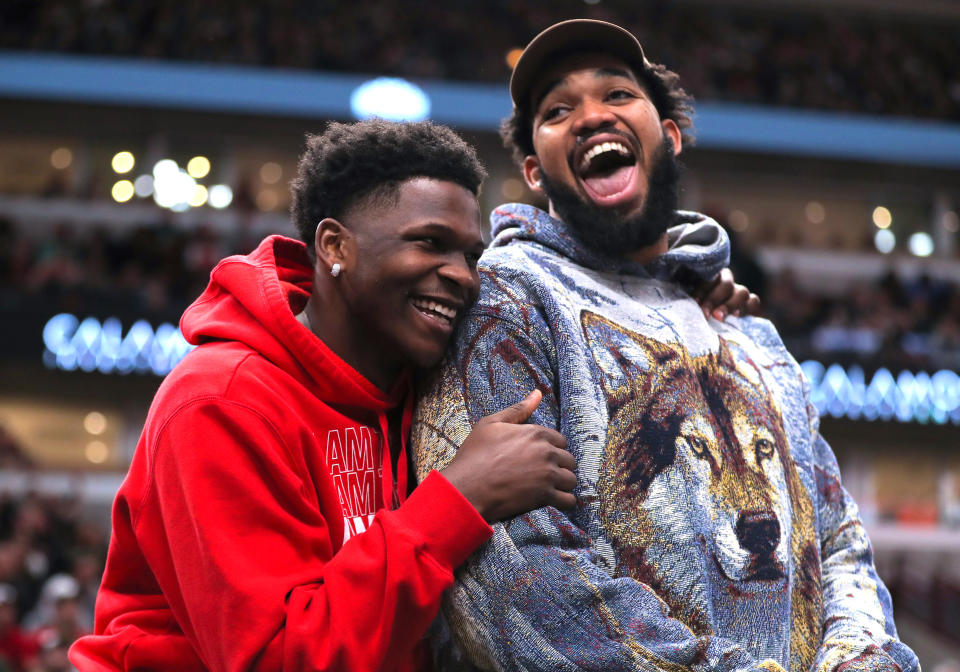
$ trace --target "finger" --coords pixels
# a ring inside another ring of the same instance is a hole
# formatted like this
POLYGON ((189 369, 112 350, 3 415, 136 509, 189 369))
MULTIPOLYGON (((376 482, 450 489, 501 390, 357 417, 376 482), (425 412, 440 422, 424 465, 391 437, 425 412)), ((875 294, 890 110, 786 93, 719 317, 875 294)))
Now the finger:
POLYGON ((554 451, 551 457, 556 465, 565 469, 573 471, 576 467, 576 461, 572 454, 566 450, 559 449, 554 451))
POLYGON ((525 426, 525 431, 529 432, 529 436, 525 437, 531 443, 540 442, 544 442, 558 449, 565 451, 567 440, 565 436, 559 432, 551 428, 533 424, 529 424, 525 426))
POLYGON ((723 304, 726 304, 734 293, 735 287, 733 280, 732 272, 728 269, 723 269, 718 276, 717 282, 712 286, 710 290, 700 302, 705 315, 716 314, 716 310, 723 309, 725 317, 727 310, 723 304))
POLYGON ((720 275, 719 273, 710 280, 701 283, 692 293, 693 298, 700 304, 721 281, 720 275))
POLYGON ((577 483, 576 475, 571 471, 567 469, 558 469, 555 476, 554 485, 559 490, 570 492, 576 487, 577 483))
POLYGON ((576 497, 571 493, 558 490, 554 490, 548 497, 548 504, 559 509, 570 509, 575 508, 577 501, 576 497))
POLYGON ((745 310, 748 315, 759 316, 763 314, 762 300, 755 294, 751 293, 746 305, 745 310))
POLYGON ((487 422, 502 422, 514 424, 520 424, 525 422, 533 413, 542 399, 542 394, 539 389, 534 389, 522 400, 498 412, 485 417, 483 420, 487 422))
POLYGON ((724 306, 729 314, 737 315, 741 315, 749 300, 750 292, 744 285, 736 284, 731 295, 726 301, 724 306))

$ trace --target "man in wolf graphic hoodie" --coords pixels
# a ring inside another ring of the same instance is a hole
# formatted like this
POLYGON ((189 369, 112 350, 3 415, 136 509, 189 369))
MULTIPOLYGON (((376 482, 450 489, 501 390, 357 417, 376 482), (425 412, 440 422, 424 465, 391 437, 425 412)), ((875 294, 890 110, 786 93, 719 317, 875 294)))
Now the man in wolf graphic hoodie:
POLYGON ((677 155, 688 141, 690 102, 673 72, 647 61, 635 37, 614 24, 576 19, 554 25, 528 44, 510 80, 515 114, 503 124, 505 141, 514 149, 529 187, 549 199, 549 213, 527 205, 507 204, 492 213, 494 243, 482 256, 480 298, 465 317, 450 356, 431 381, 416 416, 413 444, 421 476, 449 461, 475 421, 518 400, 535 386, 544 396, 531 421, 561 431, 577 464, 576 509, 566 514, 548 506, 495 526, 494 537, 460 569, 436 629, 440 657, 450 669, 534 670, 869 671, 919 670, 918 658, 897 638, 888 592, 874 569, 871 547, 852 500, 843 488, 834 454, 821 436, 806 381, 771 324, 761 319, 709 320, 678 282, 693 268, 706 279, 727 262, 728 240, 719 225, 698 214, 676 211, 677 155))

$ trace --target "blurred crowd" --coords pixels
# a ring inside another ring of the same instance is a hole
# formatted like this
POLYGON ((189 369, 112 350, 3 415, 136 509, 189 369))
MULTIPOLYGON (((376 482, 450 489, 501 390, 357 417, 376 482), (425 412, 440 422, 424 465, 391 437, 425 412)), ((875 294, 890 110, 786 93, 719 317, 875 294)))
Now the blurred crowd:
POLYGON ((90 523, 77 516, 84 508, 72 497, 51 498, 33 494, 17 497, 0 493, 0 672, 66 672, 73 669, 65 652, 77 637, 92 631, 94 602, 106 553, 107 537, 102 525, 90 523))
MULTIPOLYGON (((48 316, 57 312, 150 319, 176 323, 182 310, 205 288, 212 266, 225 255, 250 252, 259 241, 248 232, 228 236, 208 227, 184 228, 162 220, 117 231, 99 227, 79 228, 64 224, 56 227, 51 236, 27 236, 27 228, 0 218, 0 306, 41 305, 48 316)), ((768 316, 774 321, 788 347, 798 359, 814 358, 823 361, 912 370, 960 369, 960 286, 925 275, 904 279, 889 271, 880 281, 869 277, 834 295, 804 289, 811 284, 789 271, 770 277, 746 249, 736 247, 732 266, 737 279, 761 295, 768 316)))
POLYGON ((0 27, 0 49, 47 51, 399 75, 408 77, 506 82, 510 72, 505 55, 556 20, 581 16, 613 21, 634 30, 652 58, 679 72, 689 92, 701 99, 953 120, 960 120, 960 20, 863 11, 848 15, 834 7, 733 7, 723 3, 683 3, 660 0, 560 0, 549 3, 521 0, 431 2, 427 0, 383 0, 360 12, 355 3, 294 0, 255 3, 227 0, 188 4, 172 0, 145 0, 134 3, 111 0, 6 0, 0 27))
POLYGON ((794 272, 784 272, 769 281, 764 301, 768 315, 777 327, 787 346, 798 359, 812 358, 827 363, 860 364, 869 370, 883 366, 893 371, 905 369, 933 371, 941 369, 960 370, 960 287, 953 283, 936 280, 925 274, 905 280, 890 271, 879 280, 865 279, 839 294, 829 296, 804 289, 794 272))
POLYGON ((189 229, 179 228, 161 219, 154 223, 131 226, 119 233, 100 227, 81 229, 66 223, 54 227, 52 235, 40 237, 27 236, 9 220, 0 218, 0 305, 42 304, 46 313, 68 312, 99 315, 105 311, 117 316, 146 317, 176 323, 181 312, 206 286, 210 271, 217 261, 230 254, 250 252, 258 242, 240 233, 228 238, 207 227, 189 229))
MULTIPOLYGON (((952 640, 960 639, 960 570, 953 555, 949 553, 929 552, 881 551, 875 557, 877 570, 890 591, 897 613, 898 620, 907 615, 924 623, 935 632, 952 640)), ((953 661, 938 668, 955 672, 960 661, 953 661)), ((925 666, 927 661, 921 661, 925 666)))

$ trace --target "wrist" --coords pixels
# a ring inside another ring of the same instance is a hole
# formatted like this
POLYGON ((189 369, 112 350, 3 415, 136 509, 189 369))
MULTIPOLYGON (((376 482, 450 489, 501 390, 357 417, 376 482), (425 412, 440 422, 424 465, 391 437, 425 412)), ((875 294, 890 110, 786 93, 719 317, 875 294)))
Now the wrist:
POLYGON ((469 485, 469 481, 453 463, 438 472, 460 493, 460 494, 477 512, 485 520, 489 522, 488 512, 482 502, 482 498, 478 498, 473 490, 469 485))

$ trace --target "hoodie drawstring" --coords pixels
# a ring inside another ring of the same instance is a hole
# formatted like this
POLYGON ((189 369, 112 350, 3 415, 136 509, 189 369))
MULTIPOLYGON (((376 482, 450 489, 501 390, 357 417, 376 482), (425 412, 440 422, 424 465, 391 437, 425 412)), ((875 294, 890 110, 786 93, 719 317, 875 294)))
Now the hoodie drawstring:
POLYGON ((388 418, 383 411, 378 412, 378 417, 382 438, 381 460, 382 468, 382 489, 385 506, 390 509, 396 509, 406 500, 409 481, 409 472, 407 456, 407 442, 412 421, 413 407, 413 399, 412 390, 408 390, 405 399, 401 418, 400 439, 400 450, 397 460, 397 478, 394 482, 389 440, 390 436, 388 418))

